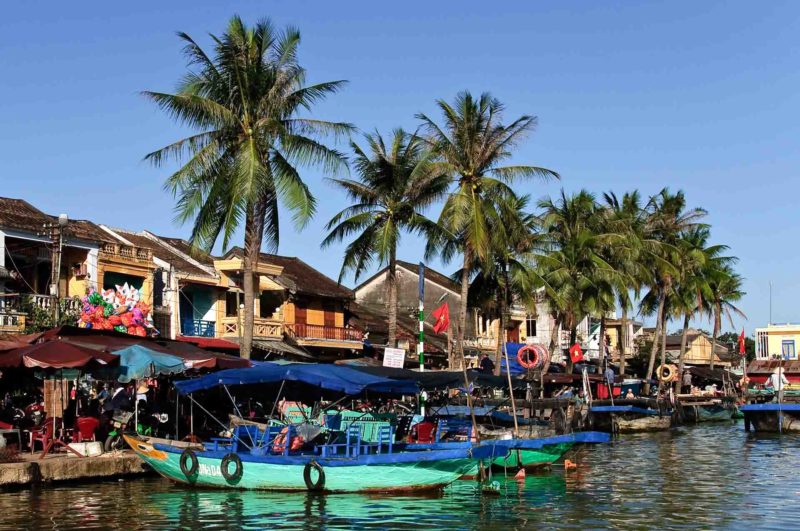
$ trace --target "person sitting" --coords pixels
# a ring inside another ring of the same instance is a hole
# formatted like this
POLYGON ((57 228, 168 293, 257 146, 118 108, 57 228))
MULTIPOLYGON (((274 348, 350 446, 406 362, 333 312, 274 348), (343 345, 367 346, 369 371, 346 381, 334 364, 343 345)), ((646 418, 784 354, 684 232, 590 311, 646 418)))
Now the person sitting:
POLYGON ((493 361, 489 357, 488 353, 484 352, 481 357, 479 372, 486 374, 493 374, 495 369, 495 365, 493 361))
POLYGON ((632 389, 629 388, 626 393, 625 398, 628 399, 634 399, 635 397, 635 396, 632 389))

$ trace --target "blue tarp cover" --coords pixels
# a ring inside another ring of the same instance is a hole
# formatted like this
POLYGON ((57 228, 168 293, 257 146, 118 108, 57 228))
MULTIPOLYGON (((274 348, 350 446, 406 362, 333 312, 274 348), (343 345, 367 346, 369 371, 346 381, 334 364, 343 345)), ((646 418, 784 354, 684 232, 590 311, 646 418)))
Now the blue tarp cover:
POLYGON ((739 410, 743 412, 764 411, 800 411, 800 404, 795 403, 791 404, 783 403, 784 404, 772 403, 762 403, 760 404, 750 404, 739 406, 739 410))
POLYGON ((149 349, 141 345, 133 345, 113 352, 120 356, 120 375, 117 380, 124 383, 133 380, 152 377, 160 375, 180 373, 185 370, 183 360, 178 357, 149 349))
POLYGON ((416 382, 387 379, 362 372, 344 366, 315 364, 288 364, 282 365, 266 363, 250 368, 224 370, 194 379, 176 382, 175 386, 182 395, 223 385, 238 385, 280 382, 284 380, 301 382, 324 389, 355 395, 365 391, 390 394, 417 394, 419 390, 416 382))

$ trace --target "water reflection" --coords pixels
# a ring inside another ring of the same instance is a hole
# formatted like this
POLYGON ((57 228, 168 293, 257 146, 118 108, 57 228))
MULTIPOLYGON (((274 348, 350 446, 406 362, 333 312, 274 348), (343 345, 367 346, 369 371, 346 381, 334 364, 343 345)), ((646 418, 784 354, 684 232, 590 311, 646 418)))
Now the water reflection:
POLYGON ((501 484, 499 496, 480 495, 473 481, 461 481, 442 492, 424 496, 346 495, 318 495, 186 489, 157 478, 1 493, 0 498, 0 529, 142 529, 146 528, 195 529, 201 526, 211 529, 457 529, 558 527, 563 528, 793 528, 800 517, 800 510, 795 502, 800 491, 798 436, 758 436, 744 433, 741 426, 720 425, 682 428, 671 433, 627 436, 612 445, 574 450, 568 457, 580 465, 574 471, 555 465, 552 471, 518 480, 498 474, 493 478, 501 484))

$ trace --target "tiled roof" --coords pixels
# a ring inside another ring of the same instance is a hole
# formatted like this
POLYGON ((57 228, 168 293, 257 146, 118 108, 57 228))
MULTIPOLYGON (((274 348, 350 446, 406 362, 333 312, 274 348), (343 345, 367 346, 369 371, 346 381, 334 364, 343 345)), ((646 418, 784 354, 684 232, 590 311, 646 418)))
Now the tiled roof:
MULTIPOLYGON (((260 257, 261 262, 276 265, 283 268, 282 274, 277 277, 277 281, 283 285, 290 291, 297 293, 340 299, 354 299, 353 291, 341 285, 298 258, 262 253, 260 257)), ((234 246, 225 256, 243 257, 243 249, 234 246)))
POLYGON ((190 256, 195 260, 204 265, 213 267, 214 257, 211 255, 194 247, 186 240, 179 238, 160 236, 155 236, 159 239, 165 242, 169 245, 175 248, 186 255, 190 256))
MULTIPOLYGON (((460 283, 455 282, 445 275, 427 266, 426 265, 424 276, 427 281, 432 282, 449 290, 460 294, 460 283)), ((419 265, 397 259, 397 265, 416 274, 418 273, 419 265)), ((355 289, 356 290, 369 283, 379 276, 383 274, 387 271, 388 267, 384 267, 366 280, 360 283, 355 289)))
POLYGON ((138 247, 152 249, 153 256, 170 264, 180 273, 209 277, 213 276, 207 271, 199 267, 187 260, 179 254, 172 251, 167 247, 142 234, 132 232, 122 229, 113 228, 112 230, 133 244, 138 247))
MULTIPOLYGON (((44 225, 57 223, 58 217, 42 212, 24 200, 0 197, 0 227, 9 228, 36 234, 44 231, 44 225)), ((92 222, 84 220, 75 220, 69 219, 65 233, 66 237, 88 241, 99 242, 114 242, 113 238, 92 222)))

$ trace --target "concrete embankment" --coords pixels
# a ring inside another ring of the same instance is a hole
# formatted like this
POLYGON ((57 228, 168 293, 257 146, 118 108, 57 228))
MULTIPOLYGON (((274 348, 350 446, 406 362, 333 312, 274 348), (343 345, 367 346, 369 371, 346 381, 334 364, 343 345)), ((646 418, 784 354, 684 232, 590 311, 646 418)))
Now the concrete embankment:
POLYGON ((29 459, 19 462, 0 464, 0 487, 28 486, 65 481, 85 481, 95 479, 106 479, 116 477, 152 474, 152 470, 146 467, 143 462, 132 453, 128 452, 124 452, 116 454, 93 457, 83 457, 49 456, 43 460, 29 459))

